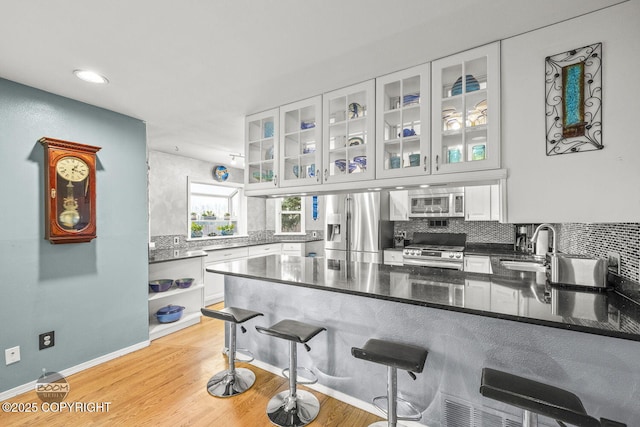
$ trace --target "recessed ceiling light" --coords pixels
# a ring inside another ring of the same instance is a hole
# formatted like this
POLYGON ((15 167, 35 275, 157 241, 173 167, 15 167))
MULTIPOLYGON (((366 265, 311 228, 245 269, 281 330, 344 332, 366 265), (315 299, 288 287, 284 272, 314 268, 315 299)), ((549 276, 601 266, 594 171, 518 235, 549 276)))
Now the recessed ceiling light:
POLYGON ((80 79, 87 82, 101 84, 106 84, 109 82, 107 78, 93 71, 85 70, 74 70, 74 74, 80 79))
POLYGON ((424 184, 419 186, 421 187, 419 188, 427 188, 431 186, 428 184, 424 184))

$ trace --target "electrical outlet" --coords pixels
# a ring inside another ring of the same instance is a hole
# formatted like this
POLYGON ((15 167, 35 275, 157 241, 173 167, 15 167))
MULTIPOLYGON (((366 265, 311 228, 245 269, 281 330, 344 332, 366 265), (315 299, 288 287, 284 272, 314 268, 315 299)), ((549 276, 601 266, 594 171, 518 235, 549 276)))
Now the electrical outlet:
POLYGON ((39 350, 41 350, 49 348, 54 346, 55 344, 55 335, 54 331, 49 331, 51 332, 44 333, 39 335, 39 350))
POLYGON ((17 346, 5 350, 5 359, 6 365, 8 365, 19 362, 21 357, 20 354, 20 348, 21 347, 17 346))
POLYGON ((176 237, 174 237, 173 241, 174 245, 178 245, 180 243, 180 239, 177 235, 176 237))
POLYGON ((315 231, 312 232, 312 237, 315 238, 317 237, 317 232, 315 231))

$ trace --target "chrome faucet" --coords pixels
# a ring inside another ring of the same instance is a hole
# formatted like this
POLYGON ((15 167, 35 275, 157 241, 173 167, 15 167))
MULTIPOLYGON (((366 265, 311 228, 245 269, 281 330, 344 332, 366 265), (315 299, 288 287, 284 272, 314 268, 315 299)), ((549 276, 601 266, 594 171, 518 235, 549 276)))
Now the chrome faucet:
POLYGON ((552 233, 553 242, 552 247, 552 254, 555 256, 557 253, 557 245, 556 230, 551 224, 547 223, 543 223, 538 226, 535 230, 531 238, 531 242, 535 244, 539 231, 543 228, 551 229, 552 233))

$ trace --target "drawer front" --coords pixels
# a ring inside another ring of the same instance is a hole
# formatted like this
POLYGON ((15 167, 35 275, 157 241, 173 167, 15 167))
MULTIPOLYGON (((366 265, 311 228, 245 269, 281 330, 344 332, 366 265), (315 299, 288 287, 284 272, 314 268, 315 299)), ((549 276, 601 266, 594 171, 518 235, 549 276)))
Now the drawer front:
POLYGON ((282 254, 285 255, 302 255, 304 251, 304 243, 282 243, 282 254))
POLYGON ((384 262, 385 264, 394 265, 403 265, 403 251, 385 250, 384 253, 384 262))
POLYGON ((208 255, 205 261, 207 263, 216 262, 235 259, 243 258, 248 256, 248 248, 244 247, 242 248, 233 248, 216 250, 212 251, 207 251, 208 255))
POLYGON ((281 244, 272 244, 255 246, 249 247, 249 257, 252 257, 273 254, 279 254, 281 251, 281 244))

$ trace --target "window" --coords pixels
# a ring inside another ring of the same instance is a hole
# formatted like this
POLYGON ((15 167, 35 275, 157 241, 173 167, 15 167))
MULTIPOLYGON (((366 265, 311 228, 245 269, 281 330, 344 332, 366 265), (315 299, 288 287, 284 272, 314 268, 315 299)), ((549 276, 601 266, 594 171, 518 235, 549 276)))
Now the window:
POLYGON ((304 199, 299 196, 278 199, 276 203, 276 234, 305 234, 305 218, 304 199))
POLYGON ((237 184, 223 184, 211 181, 200 181, 188 179, 189 201, 188 236, 193 239, 245 234, 245 222, 242 212, 242 205, 244 200, 242 188, 237 184))

